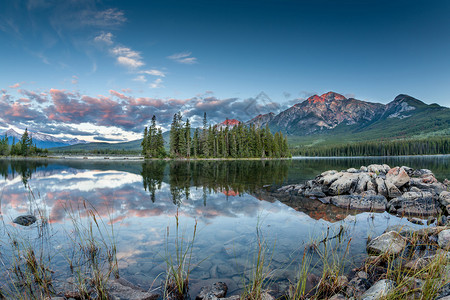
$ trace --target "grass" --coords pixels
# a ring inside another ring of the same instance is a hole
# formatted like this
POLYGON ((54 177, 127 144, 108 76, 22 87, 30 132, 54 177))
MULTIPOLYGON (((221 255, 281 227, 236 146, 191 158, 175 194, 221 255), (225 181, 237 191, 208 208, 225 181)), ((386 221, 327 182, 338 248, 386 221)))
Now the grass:
POLYGON ((251 267, 250 267, 248 276, 249 278, 247 282, 244 276, 244 284, 243 291, 241 295, 240 299, 245 300, 260 300, 268 287, 270 280, 272 276, 271 263, 271 258, 269 255, 269 248, 265 239, 262 233, 259 225, 257 226, 256 253, 255 253, 251 267))
POLYGON ((66 258, 67 268, 73 277, 72 295, 79 299, 92 299, 94 294, 96 299, 110 299, 107 290, 107 282, 111 276, 118 277, 117 251, 113 227, 105 224, 96 210, 88 202, 83 202, 83 207, 75 212, 70 208, 65 209, 72 221, 72 230, 66 233, 69 240, 66 246, 59 249, 55 247, 52 238, 54 233, 48 221, 47 210, 45 202, 32 192, 28 184, 24 183, 29 192, 29 213, 37 216, 37 222, 29 227, 8 226, 3 219, 3 226, 5 233, 0 261, 3 270, 0 288, 0 298, 17 299, 43 299, 62 294, 68 290, 62 290, 59 284, 62 280, 59 275, 63 275, 52 270, 52 265, 57 261, 66 258))
POLYGON ((166 232, 165 255, 164 259, 166 263, 166 276, 164 292, 164 299, 170 298, 175 300, 188 298, 189 282, 189 277, 193 267, 191 263, 194 245, 197 229, 197 221, 195 221, 192 238, 190 239, 185 239, 184 234, 180 232, 179 215, 178 210, 175 216, 176 224, 175 235, 173 243, 174 250, 171 249, 171 244, 169 240, 170 236, 170 231, 168 226, 166 232))

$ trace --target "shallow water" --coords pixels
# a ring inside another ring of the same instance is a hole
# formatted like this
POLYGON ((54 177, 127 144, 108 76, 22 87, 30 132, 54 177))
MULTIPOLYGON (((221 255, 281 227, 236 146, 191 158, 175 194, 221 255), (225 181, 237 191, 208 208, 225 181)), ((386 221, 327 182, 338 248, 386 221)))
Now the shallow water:
MULTIPOLYGON (((427 168, 433 171, 439 180, 450 177, 450 156, 428 157, 360 158, 333 158, 254 161, 143 162, 135 161, 116 161, 50 160, 46 161, 0 160, 0 171, 4 178, 0 182, 2 216, 4 224, 0 237, 6 250, 12 235, 21 238, 36 247, 43 247, 52 253, 52 269, 62 278, 70 275, 67 252, 74 229, 72 218, 86 218, 85 208, 93 207, 104 223, 104 239, 108 240, 112 224, 119 262, 119 272, 122 277, 145 288, 160 286, 166 266, 166 244, 171 249, 175 231, 175 215, 179 212, 180 234, 186 243, 192 237, 195 220, 197 225, 192 261, 196 265, 191 274, 191 295, 195 296, 200 287, 211 282, 224 281, 229 285, 229 295, 238 294, 254 256, 258 234, 265 244, 273 288, 286 289, 289 280, 294 280, 304 249, 310 249, 313 243, 335 235, 343 228, 343 234, 339 236, 342 249, 333 253, 344 256, 346 244, 350 242, 350 251, 345 257, 349 270, 364 260, 367 237, 381 234, 389 225, 404 224, 417 227, 406 220, 386 213, 366 213, 350 212, 307 199, 278 196, 273 193, 280 185, 303 182, 330 168, 338 170, 374 163, 386 163, 392 166, 406 165, 415 168, 427 168), (28 228, 11 223, 15 216, 31 213, 48 218, 49 225, 43 227, 41 220, 28 228)), ((316 254, 311 272, 319 272, 321 263, 316 254)))

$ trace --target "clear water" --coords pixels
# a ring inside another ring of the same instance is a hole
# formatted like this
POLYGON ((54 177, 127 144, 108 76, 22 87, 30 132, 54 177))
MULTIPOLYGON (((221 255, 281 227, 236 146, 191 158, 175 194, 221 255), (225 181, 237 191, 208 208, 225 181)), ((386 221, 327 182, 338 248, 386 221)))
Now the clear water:
MULTIPOLYGON (((254 256, 258 231, 266 246, 268 267, 271 271, 272 288, 282 290, 294 279, 304 251, 315 241, 321 240, 327 235, 332 237, 343 228, 342 242, 343 248, 350 242, 350 249, 346 259, 349 270, 364 260, 367 237, 381 234, 389 225, 404 224, 417 227, 408 221, 386 213, 351 212, 322 204, 317 201, 273 193, 277 188, 285 184, 304 182, 329 169, 339 170, 374 163, 386 163, 392 166, 406 165, 415 168, 427 168, 433 171, 439 180, 450 177, 450 156, 427 157, 303 159, 268 161, 222 161, 166 162, 59 160, 0 160, 0 170, 3 177, 0 181, 1 211, 4 224, 1 231, 2 244, 6 250, 13 234, 37 247, 45 247, 52 255, 52 269, 61 279, 70 276, 67 254, 74 228, 71 217, 86 218, 85 207, 93 207, 104 223, 103 228, 110 234, 113 226, 121 277, 146 288, 159 286, 164 277, 167 242, 171 248, 175 229, 175 215, 179 212, 180 234, 186 241, 192 237, 195 220, 197 225, 192 261, 196 266, 190 276, 190 293, 195 297, 200 287, 212 282, 223 281, 229 285, 229 295, 239 293, 254 256), (49 225, 45 227, 46 243, 42 246, 42 220, 27 228, 12 223, 16 216, 38 212, 49 219, 49 225), (166 240, 167 229, 171 235, 166 240)), ((311 272, 319 272, 322 263, 316 257, 311 272)), ((2 262, 6 267, 9 263, 6 258, 2 262)))

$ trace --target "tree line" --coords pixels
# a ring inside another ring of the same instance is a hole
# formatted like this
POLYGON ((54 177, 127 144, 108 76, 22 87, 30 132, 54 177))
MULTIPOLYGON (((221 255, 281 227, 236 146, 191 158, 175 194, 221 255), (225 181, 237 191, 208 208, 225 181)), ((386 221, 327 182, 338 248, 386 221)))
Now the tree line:
POLYGON ((436 138, 422 139, 399 140, 391 141, 371 141, 340 145, 332 145, 312 147, 305 147, 293 150, 292 151, 293 155, 308 156, 388 156, 411 155, 422 155, 445 154, 450 154, 450 137, 434 137, 436 138))
POLYGON ((160 158, 169 156, 173 158, 278 158, 291 157, 290 152, 288 147, 287 138, 279 132, 272 134, 268 127, 262 128, 255 126, 246 126, 241 123, 234 126, 217 126, 208 125, 206 113, 204 115, 202 128, 192 129, 189 119, 183 122, 181 112, 174 115, 170 130, 169 153, 166 153, 161 130, 156 128, 156 117, 153 115, 151 126, 144 129, 144 138, 142 144, 142 152, 145 157, 156 157, 160 158))
POLYGON ((47 149, 38 148, 33 142, 32 136, 29 135, 29 134, 26 128, 25 131, 21 137, 21 139, 16 143, 15 137, 12 138, 12 143, 10 147, 9 143, 9 139, 7 135, 0 139, 0 156, 9 156, 7 155, 16 156, 22 156, 45 155, 49 153, 47 149))

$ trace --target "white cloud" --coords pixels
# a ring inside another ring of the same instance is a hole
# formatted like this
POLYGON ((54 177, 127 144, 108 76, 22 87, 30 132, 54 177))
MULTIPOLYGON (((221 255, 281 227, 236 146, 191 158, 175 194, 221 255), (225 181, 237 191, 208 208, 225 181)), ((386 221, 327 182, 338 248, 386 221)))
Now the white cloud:
POLYGON ((116 58, 118 63, 132 69, 135 69, 141 67, 145 65, 143 61, 142 60, 140 53, 131 49, 127 47, 119 46, 117 46, 110 50, 110 51, 116 58))
POLYGON ((165 75, 162 71, 154 69, 150 70, 146 70, 138 72, 140 73, 154 76, 165 77, 165 75))
POLYGON ((75 85, 78 84, 78 77, 74 75, 73 77, 72 75, 72 78, 71 83, 75 85))
POLYGON ((139 75, 133 79, 134 81, 145 82, 147 81, 144 75, 139 75))
POLYGON ((109 32, 108 33, 104 33, 104 32, 94 38, 94 41, 100 43, 104 43, 108 45, 112 45, 113 44, 112 37, 113 39, 113 34, 109 32))
POLYGON ((158 78, 149 85, 150 88, 160 88, 165 87, 162 84, 163 80, 159 78, 158 78))
POLYGON ((191 57, 192 52, 182 52, 180 53, 176 53, 172 55, 167 57, 168 58, 179 63, 186 64, 193 64, 197 63, 197 58, 193 57, 191 57))

